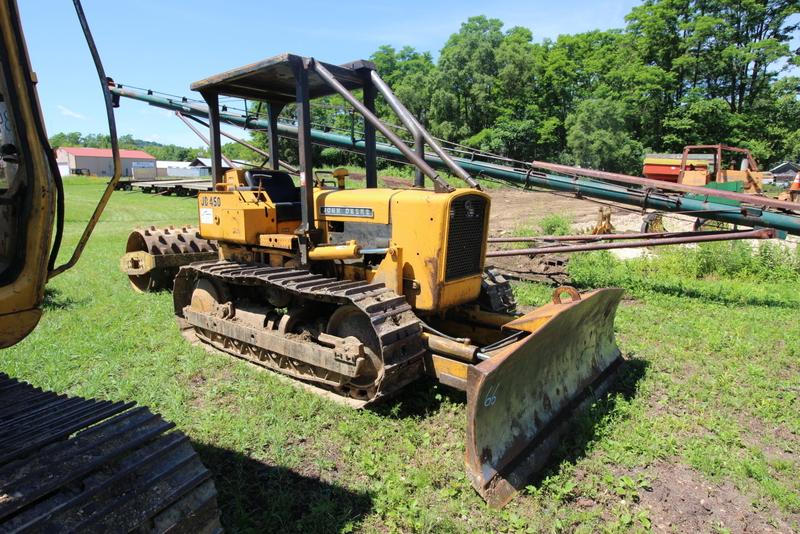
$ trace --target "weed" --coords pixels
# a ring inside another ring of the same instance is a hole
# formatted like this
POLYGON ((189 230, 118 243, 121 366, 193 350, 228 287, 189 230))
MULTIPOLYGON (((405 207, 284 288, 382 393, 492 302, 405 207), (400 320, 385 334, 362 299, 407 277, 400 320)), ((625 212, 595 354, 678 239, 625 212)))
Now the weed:
POLYGON ((567 235, 571 232, 572 224, 572 220, 567 216, 559 214, 553 214, 542 218, 538 223, 541 230, 542 235, 567 235))

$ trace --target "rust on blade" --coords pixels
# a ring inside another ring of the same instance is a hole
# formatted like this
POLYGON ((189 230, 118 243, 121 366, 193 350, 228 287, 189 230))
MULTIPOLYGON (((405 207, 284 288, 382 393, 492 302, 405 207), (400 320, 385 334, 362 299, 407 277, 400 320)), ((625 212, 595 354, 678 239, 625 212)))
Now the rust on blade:
POLYGON ((529 335, 497 351, 488 359, 468 369, 467 393, 468 397, 466 459, 467 470, 474 487, 492 507, 503 507, 535 472, 542 468, 568 426, 570 416, 608 389, 622 361, 620 352, 615 342, 613 327, 616 310, 623 293, 621 289, 611 288, 586 292, 566 303, 558 299, 508 324, 505 329, 528 331, 529 335))

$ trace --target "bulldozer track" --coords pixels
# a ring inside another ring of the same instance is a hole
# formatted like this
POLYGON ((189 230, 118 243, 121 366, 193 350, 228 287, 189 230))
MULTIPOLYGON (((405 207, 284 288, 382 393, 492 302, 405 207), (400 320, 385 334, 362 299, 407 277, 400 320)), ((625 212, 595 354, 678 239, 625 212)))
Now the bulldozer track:
MULTIPOLYGON (((359 399, 367 404, 396 391, 422 374, 425 346, 421 336, 422 325, 405 298, 379 283, 345 280, 313 273, 304 269, 238 263, 227 261, 196 262, 181 268, 175 281, 174 291, 175 311, 179 318, 184 317, 183 308, 188 304, 196 281, 202 277, 234 285, 255 287, 260 286, 278 289, 306 301, 355 306, 367 316, 380 346, 380 355, 383 365, 383 375, 376 387, 367 397, 359 399)), ((244 358, 259 365, 292 376, 330 387, 334 385, 328 370, 313 369, 309 372, 302 372, 309 364, 265 357, 256 347, 245 347, 246 343, 229 343, 220 338, 219 332, 210 332, 201 325, 192 324, 183 319, 182 329, 193 328, 199 337, 217 348, 244 358)), ((283 358, 291 359, 293 354, 281 354, 283 358)), ((348 394, 340 388, 337 393, 348 394)))
POLYGON ((186 436, 173 430, 174 426, 146 408, 127 403, 69 397, 41 390, 0 373, 0 532, 196 532, 206 534, 221 532, 217 506, 217 495, 210 473, 201 462, 186 436))

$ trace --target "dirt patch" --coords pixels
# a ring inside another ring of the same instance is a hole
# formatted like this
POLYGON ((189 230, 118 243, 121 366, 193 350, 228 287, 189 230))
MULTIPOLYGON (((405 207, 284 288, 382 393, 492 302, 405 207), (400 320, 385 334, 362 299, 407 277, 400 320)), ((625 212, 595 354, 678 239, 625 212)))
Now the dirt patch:
MULTIPOLYGON (((487 191, 492 199, 490 227, 490 236, 510 236, 514 230, 520 227, 535 227, 538 220, 551 215, 562 215, 570 217, 575 233, 587 233, 596 225, 601 207, 607 206, 611 208, 611 220, 616 232, 638 232, 642 231, 643 215, 639 209, 614 203, 599 203, 585 199, 581 199, 564 194, 555 194, 544 191, 533 191, 511 188, 503 188, 487 191)), ((691 231, 695 218, 683 215, 666 214, 662 221, 667 232, 691 231)))
MULTIPOLYGON (((567 196, 555 195, 547 192, 529 191, 521 189, 503 188, 488 191, 492 199, 491 215, 489 232, 489 236, 510 236, 515 229, 534 226, 537 221, 549 215, 568 215, 577 229, 587 225, 593 226, 597 219, 600 205, 596 203, 567 196)), ((615 219, 620 216, 630 215, 630 211, 615 207, 612 211, 612 221, 616 225, 615 219)))
MULTIPOLYGON (((386 187, 395 188, 409 188, 413 185, 413 181, 409 178, 379 175, 379 181, 382 181, 386 187)), ((366 177, 365 173, 351 173, 348 177, 353 180, 359 182, 364 182, 366 177)))
POLYGON ((569 276, 567 270, 568 255, 541 255, 532 257, 528 256, 520 256, 498 257, 487 259, 487 264, 499 268, 505 277, 512 280, 518 280, 557 285, 569 284, 569 276))
MULTIPOLYGON (((648 510, 653 529, 657 532, 711 532, 725 529, 732 533, 783 533, 794 532, 791 526, 776 511, 757 508, 751 498, 743 494, 729 481, 718 484, 709 481, 700 473, 684 465, 669 463, 660 463, 647 470, 647 475, 652 480, 651 491, 640 491, 640 505, 648 510)), ((797 523, 800 516, 791 520, 797 523)))
POLYGON ((772 426, 767 425, 756 417, 746 415, 742 413, 738 416, 739 423, 747 430, 741 434, 744 445, 761 450, 768 460, 779 460, 793 462, 800 462, 800 450, 798 450, 798 437, 787 425, 783 423, 772 426))
MULTIPOLYGON (((493 237, 509 237, 522 228, 532 228, 536 231, 538 220, 551 215, 563 215, 569 217, 575 234, 590 233, 598 220, 599 211, 602 206, 596 203, 564 195, 555 195, 551 193, 518 189, 505 188, 489 191, 492 201, 489 235, 493 237)), ((523 256, 495 257, 486 262, 499 268, 512 279, 561 285, 569 282, 565 267, 569 256, 557 253, 532 257, 523 256)), ((640 231, 642 216, 618 206, 612 206, 612 222, 617 232, 640 231)), ((542 246, 541 242, 536 243, 532 242, 524 245, 530 247, 542 246)), ((505 248, 499 245, 491 245, 492 249, 505 248)))
MULTIPOLYGON (((492 199, 489 235, 493 237, 508 237, 521 228, 535 228, 537 221, 549 215, 568 215, 575 226, 593 226, 597 219, 599 205, 570 197, 519 189, 504 188, 488 191, 492 199)), ((499 268, 511 279, 531 281, 559 285, 567 283, 566 263, 567 257, 563 255, 548 255, 535 257, 521 256, 500 257, 488 259, 487 263, 499 268)), ((616 210, 617 215, 629 212, 616 210)), ((539 244, 530 243, 531 248, 539 244)))

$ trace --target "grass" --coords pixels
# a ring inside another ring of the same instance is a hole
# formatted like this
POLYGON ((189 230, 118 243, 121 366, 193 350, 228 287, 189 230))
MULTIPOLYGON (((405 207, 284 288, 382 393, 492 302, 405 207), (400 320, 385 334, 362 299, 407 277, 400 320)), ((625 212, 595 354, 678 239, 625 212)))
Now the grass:
POLYGON ((536 226, 526 223, 518 225, 512 232, 512 236, 519 237, 552 236, 562 236, 572 233, 572 220, 570 216, 559 214, 552 214, 543 217, 537 221, 536 226))
MULTIPOLYGON (((614 392, 577 421, 576 430, 561 444, 557 461, 504 510, 491 511, 473 491, 463 472, 465 396, 430 381, 420 381, 397 398, 372 410, 354 411, 300 390, 252 366, 188 345, 176 331, 169 294, 135 294, 117 268, 128 231, 135 226, 191 223, 197 218, 193 199, 116 192, 78 267, 51 281, 42 324, 26 341, 0 353, 0 370, 54 391, 99 398, 134 400, 163 414, 189 436, 216 479, 225 528, 230 532, 286 531, 291 532, 610 532, 648 531, 659 520, 643 502, 663 480, 663 466, 678 465, 691 469, 700 484, 731 486, 754 503, 752 509, 765 521, 800 529, 800 410, 798 300, 795 281, 789 276, 765 283, 748 280, 743 270, 728 274, 677 271, 667 256, 650 265, 622 263, 602 255, 584 255, 572 263, 573 277, 581 286, 621 285, 629 289, 616 320, 617 339, 629 362, 614 392)), ((68 178, 65 256, 70 252, 102 188, 102 179, 68 178)), ((551 287, 523 283, 515 288, 520 302, 530 305, 547 302, 551 287)))
MULTIPOLYGON (((534 225, 526 222, 517 225, 511 232, 511 237, 519 237, 524 238, 542 236, 561 236, 573 233, 572 226, 573 221, 569 216, 558 214, 552 214, 543 217, 534 225)), ((500 245, 500 248, 521 249, 529 248, 537 246, 535 242, 529 241, 520 241, 500 245)))

